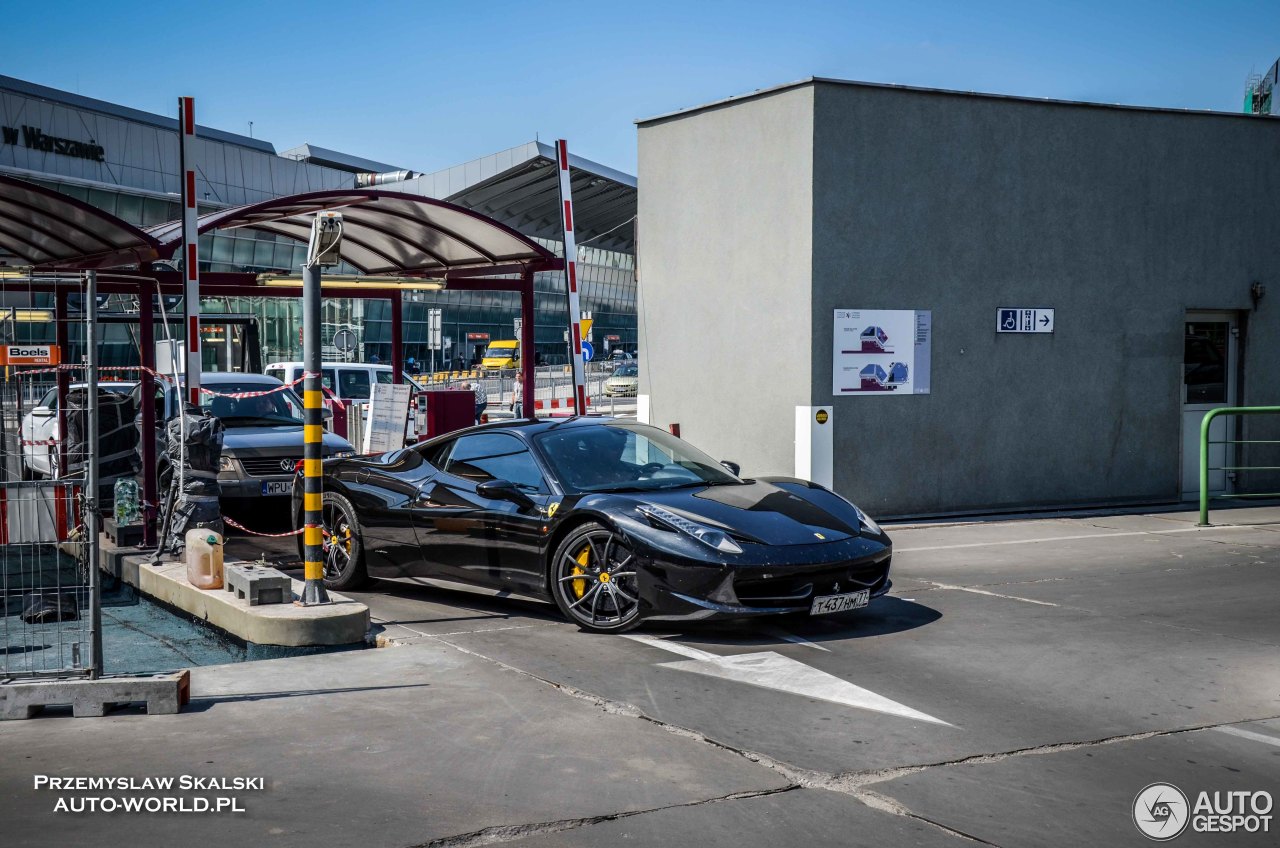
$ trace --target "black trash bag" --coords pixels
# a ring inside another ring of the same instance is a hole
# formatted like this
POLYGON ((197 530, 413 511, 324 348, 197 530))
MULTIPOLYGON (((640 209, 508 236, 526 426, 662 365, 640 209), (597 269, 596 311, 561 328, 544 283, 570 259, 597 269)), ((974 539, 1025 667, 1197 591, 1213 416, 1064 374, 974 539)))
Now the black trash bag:
POLYGON ((173 476, 166 498, 175 497, 165 548, 176 555, 184 552, 186 531, 195 528, 210 528, 222 536, 224 529, 218 500, 220 492, 217 476, 224 439, 224 425, 220 419, 188 403, 181 418, 175 418, 168 423, 166 453, 173 476), (176 485, 177 469, 183 467, 181 492, 176 485), (186 450, 184 463, 183 440, 184 426, 186 450))
POLYGON ((24 599, 22 619, 27 624, 47 623, 79 620, 79 607, 76 595, 70 592, 45 591, 29 593, 24 599))
POLYGON ((135 403, 129 395, 109 391, 99 385, 98 394, 99 433, 88 433, 88 407, 89 393, 87 388, 72 389, 67 396, 67 419, 66 450, 68 468, 64 476, 73 476, 84 472, 91 441, 96 444, 99 470, 99 503, 105 507, 112 502, 115 481, 120 478, 135 475, 140 467, 136 450, 138 438, 134 425, 135 403))

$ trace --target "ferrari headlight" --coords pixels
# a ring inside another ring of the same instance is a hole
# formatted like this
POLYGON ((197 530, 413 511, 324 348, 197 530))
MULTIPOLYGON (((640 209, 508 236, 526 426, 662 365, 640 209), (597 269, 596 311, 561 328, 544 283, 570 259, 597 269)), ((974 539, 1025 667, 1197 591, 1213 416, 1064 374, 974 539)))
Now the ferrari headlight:
POLYGON ((743 549, 727 534, 723 531, 686 518, 663 508, 647 504, 638 507, 639 511, 651 520, 688 535, 708 546, 721 551, 733 553, 742 553, 743 549))
POLYGON ((236 466, 234 458, 226 455, 221 455, 219 462, 219 472, 232 472, 236 471, 236 466))
POLYGON ((344 458, 353 457, 357 455, 355 450, 351 450, 347 451, 337 451, 330 456, 333 458, 344 458))
POLYGON ((875 534, 880 535, 883 533, 879 525, 862 510, 855 505, 851 504, 853 507, 861 523, 875 534))

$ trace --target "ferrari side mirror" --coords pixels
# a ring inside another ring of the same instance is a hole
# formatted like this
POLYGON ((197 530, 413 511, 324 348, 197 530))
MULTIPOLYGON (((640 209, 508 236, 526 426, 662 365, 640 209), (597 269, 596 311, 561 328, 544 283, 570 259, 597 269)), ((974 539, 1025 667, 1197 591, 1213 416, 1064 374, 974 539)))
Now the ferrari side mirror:
POLYGON ((741 476, 741 465, 735 462, 727 460, 722 460, 721 463, 727 470, 735 476, 741 476))
POLYGON ((478 495, 484 498, 492 500, 504 500, 512 502, 523 508, 531 507, 535 505, 534 501, 517 487, 514 482, 506 480, 492 480, 478 484, 476 490, 478 495))

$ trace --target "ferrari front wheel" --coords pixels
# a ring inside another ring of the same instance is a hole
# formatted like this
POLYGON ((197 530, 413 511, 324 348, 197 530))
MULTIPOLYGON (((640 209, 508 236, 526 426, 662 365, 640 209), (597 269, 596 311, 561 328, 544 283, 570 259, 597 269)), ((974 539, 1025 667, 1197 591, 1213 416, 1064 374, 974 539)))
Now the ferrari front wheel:
POLYGON ((551 568, 551 591, 558 606, 567 618, 585 631, 602 633, 618 633, 631 629, 640 623, 640 605, 634 553, 619 535, 599 523, 589 522, 573 530, 560 544, 554 553, 551 568))

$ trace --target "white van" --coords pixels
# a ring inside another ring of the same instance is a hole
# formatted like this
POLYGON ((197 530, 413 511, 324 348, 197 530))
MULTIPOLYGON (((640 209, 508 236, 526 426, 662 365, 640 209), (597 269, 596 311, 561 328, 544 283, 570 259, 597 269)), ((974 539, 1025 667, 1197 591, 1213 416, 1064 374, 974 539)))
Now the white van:
MULTIPOLYGON (((371 397, 372 385, 376 383, 390 384, 394 381, 391 365, 353 362, 323 362, 321 372, 323 385, 334 392, 342 402, 367 402, 371 397)), ((301 362, 270 363, 264 370, 265 375, 276 377, 287 384, 303 376, 304 368, 301 362)), ((402 372, 403 381, 417 389, 425 388, 408 374, 402 372)))

